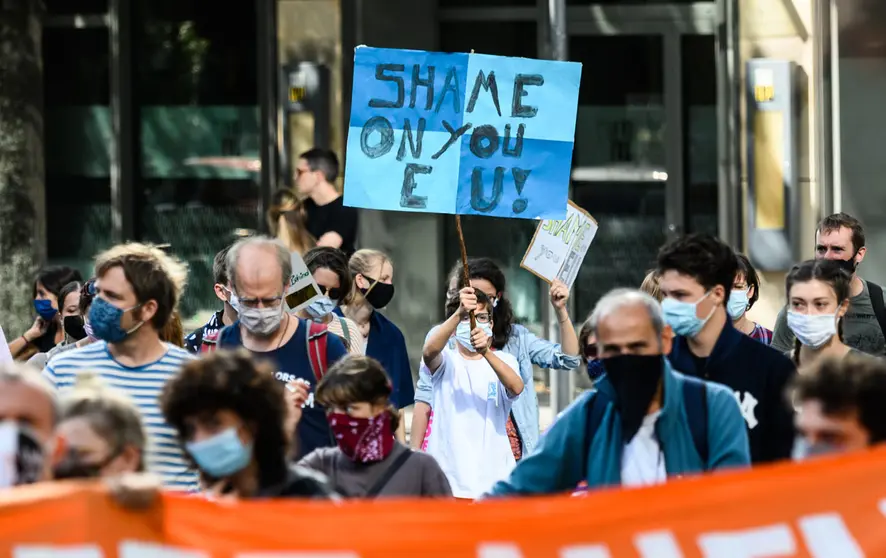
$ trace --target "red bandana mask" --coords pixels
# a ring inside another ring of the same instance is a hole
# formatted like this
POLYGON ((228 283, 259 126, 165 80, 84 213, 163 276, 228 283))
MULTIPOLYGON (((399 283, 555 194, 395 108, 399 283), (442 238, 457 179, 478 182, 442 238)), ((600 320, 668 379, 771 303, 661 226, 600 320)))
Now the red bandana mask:
POLYGON ((333 413, 327 415, 329 425, 342 452, 351 460, 360 463, 370 463, 384 460, 393 451, 394 438, 391 432, 391 415, 386 411, 373 418, 354 418, 344 413, 333 413))

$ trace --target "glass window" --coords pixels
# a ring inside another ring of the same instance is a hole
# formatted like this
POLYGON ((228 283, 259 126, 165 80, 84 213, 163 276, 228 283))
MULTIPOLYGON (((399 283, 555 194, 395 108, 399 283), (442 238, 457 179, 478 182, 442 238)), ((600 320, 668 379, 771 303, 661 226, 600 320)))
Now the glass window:
POLYGON ((718 231, 718 177, 717 90, 715 41, 713 35, 685 35, 681 37, 682 90, 683 104, 685 160, 684 167, 686 190, 685 194, 686 212, 690 232, 704 232, 716 235, 718 231))
POLYGON ((534 6, 537 4, 537 0, 448 0, 439 0, 439 6, 442 8, 451 8, 474 7, 478 8, 501 7, 508 7, 521 6, 519 7, 534 6))
POLYGON ((218 3, 207 0, 140 0, 134 4, 134 94, 139 123, 139 175, 134 196, 138 237, 147 241, 171 244, 173 252, 191 265, 189 288, 182 305, 182 314, 186 318, 202 310, 215 310, 218 304, 212 289, 211 263, 215 253, 230 243, 237 229, 255 229, 258 225, 257 202, 259 194, 258 175, 248 169, 259 158, 260 134, 257 82, 256 9, 254 3, 236 3, 220 11, 218 3))
POLYGON ((112 131, 109 106, 109 38, 107 28, 50 28, 43 30, 43 46, 45 115, 44 126, 46 181, 47 241, 48 258, 52 263, 76 266, 85 274, 91 274, 93 256, 111 243, 110 150, 112 131))
POLYGON ((643 36, 571 36, 569 46, 570 58, 583 64, 574 155, 573 201, 590 212, 601 225, 583 264, 575 286, 576 322, 583 320, 603 294, 618 286, 639 286, 647 269, 653 266, 658 249, 665 240, 665 197, 666 175, 663 138, 665 126, 664 99, 663 37, 657 35, 643 36))
POLYGON ((103 14, 107 13, 109 9, 109 0, 44 0, 46 11, 49 15, 80 15, 103 14))

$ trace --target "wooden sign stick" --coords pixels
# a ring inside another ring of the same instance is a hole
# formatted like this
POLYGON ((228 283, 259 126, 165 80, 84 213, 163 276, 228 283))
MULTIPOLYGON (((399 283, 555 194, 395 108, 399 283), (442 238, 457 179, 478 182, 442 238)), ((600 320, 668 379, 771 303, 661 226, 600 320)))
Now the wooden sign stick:
MULTIPOLYGON (((456 214, 455 216, 457 231, 459 239, 462 263, 463 265, 463 276, 465 287, 470 287, 470 273, 468 264, 466 247, 461 222, 460 215, 456 214)), ((471 330, 472 332, 476 327, 476 319, 474 311, 471 311, 469 315, 470 316, 471 330)))

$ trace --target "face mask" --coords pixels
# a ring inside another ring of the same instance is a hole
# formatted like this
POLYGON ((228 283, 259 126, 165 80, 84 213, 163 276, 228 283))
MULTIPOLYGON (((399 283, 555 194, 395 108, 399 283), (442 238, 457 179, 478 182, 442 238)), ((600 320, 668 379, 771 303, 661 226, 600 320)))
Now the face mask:
POLYGON ((91 324, 85 321, 84 326, 84 330, 87 336, 92 339, 97 339, 94 334, 91 324))
POLYGON ((604 366, 603 361, 599 359, 593 359, 588 362, 587 367, 587 372, 589 377, 591 381, 595 381, 602 376, 606 372, 604 366))
POLYGON ((841 449, 835 445, 824 442, 820 442, 813 444, 809 444, 803 436, 798 436, 795 440, 792 452, 792 459, 796 461, 801 461, 818 457, 842 453, 841 449))
POLYGON ((115 460, 118 454, 113 453, 105 459, 96 463, 92 463, 85 461, 80 452, 72 449, 58 465, 56 465, 53 471, 53 480, 82 479, 100 478, 102 470, 115 460))
POLYGON ((238 435, 236 428, 232 427, 224 431, 200 442, 186 443, 186 449, 202 471, 212 477, 219 479, 228 477, 244 469, 250 462, 252 458, 252 446, 243 444, 238 435))
POLYGON ((277 306, 265 308, 241 308, 238 313, 241 324, 251 333, 257 336, 264 337, 268 337, 274 334, 278 330, 282 323, 283 309, 283 303, 277 306))
POLYGON ((840 266, 840 267, 851 275, 855 273, 858 265, 855 259, 856 253, 848 260, 832 260, 840 266))
POLYGON ((330 314, 338 305, 338 301, 330 298, 326 295, 322 295, 313 300, 305 310, 308 315, 315 320, 321 320, 330 314))
POLYGON ((697 305, 710 295, 710 291, 700 299, 694 303, 683 302, 670 298, 663 299, 662 308, 667 323, 673 328, 675 333, 682 336, 691 338, 696 336, 702 329, 714 311, 714 307, 706 318, 701 318, 697 317, 697 305))
POLYGON ((354 418, 344 413, 329 413, 327 418, 331 430, 341 451, 351 460, 360 463, 368 463, 382 461, 393 451, 394 439, 391 429, 391 415, 386 411, 373 418, 354 418))
MULTIPOLYGON (((466 349, 472 352, 476 352, 476 351, 471 341, 471 327, 469 321, 462 321, 457 327, 455 336, 457 341, 466 349)), ((492 328, 491 324, 478 324, 477 325, 487 336, 492 337, 492 328)))
POLYGON ((45 452, 42 444, 29 427, 10 420, 0 422, 0 488, 8 488, 14 486, 37 483, 42 479, 45 466, 45 452))
POLYGON ((740 318, 747 311, 749 303, 748 294, 748 290, 732 290, 727 305, 727 310, 731 319, 736 320, 740 318))
POLYGON ((376 309, 384 309, 390 302, 394 295, 394 288, 393 284, 382 283, 365 276, 363 277, 372 285, 367 289, 360 288, 361 292, 372 307, 376 309))
POLYGON ((84 322, 83 317, 79 315, 73 315, 64 317, 63 325, 65 332, 71 339, 78 341, 86 337, 87 335, 84 322))
POLYGON ((603 363, 606 373, 606 378, 613 387, 616 393, 616 403, 621 420, 623 441, 627 443, 631 440, 639 429, 653 399, 662 379, 663 371, 663 355, 632 355, 628 354, 603 359, 603 363))
POLYGON ((58 311, 52 305, 51 301, 47 299, 37 299, 32 302, 36 312, 42 319, 48 321, 55 317, 58 311))
POLYGON ((801 344, 810 348, 817 349, 824 345, 837 334, 836 319, 836 314, 806 315, 789 311, 787 317, 787 323, 789 327, 801 344))
POLYGON ((227 289, 223 289, 229 294, 228 304, 239 314, 240 310, 240 303, 239 299, 236 294, 232 291, 227 289))
POLYGON ((132 328, 128 330, 123 329, 121 325, 121 320, 124 313, 128 312, 140 307, 140 304, 125 310, 116 307, 102 298, 96 297, 93 301, 89 315, 89 323, 91 324, 94 336, 99 339, 111 343, 119 343, 123 341, 130 335, 139 329, 145 322, 140 322, 132 328))

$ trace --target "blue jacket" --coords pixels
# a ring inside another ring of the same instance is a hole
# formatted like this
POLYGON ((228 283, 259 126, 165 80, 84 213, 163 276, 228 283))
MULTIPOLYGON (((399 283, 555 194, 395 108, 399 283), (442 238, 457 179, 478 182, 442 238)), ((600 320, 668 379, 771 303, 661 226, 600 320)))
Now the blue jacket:
MULTIPOLYGON (((589 403, 598 391, 606 391, 612 401, 616 400, 614 390, 604 375, 595 385, 596 389, 586 392, 569 407, 542 437, 535 452, 521 460, 507 480, 498 482, 489 495, 502 496, 517 494, 549 494, 573 490, 581 481, 587 480, 589 488, 621 485, 621 460, 626 441, 622 440, 619 414, 613 403, 609 403, 591 442, 588 455, 583 455, 589 403)), ((664 404, 655 425, 655 432, 661 446, 668 476, 679 476, 721 469, 748 466, 750 462, 747 433, 735 398, 727 388, 714 383, 706 382, 708 413, 708 463, 704 464, 695 448, 683 403, 682 375, 674 370, 664 358, 664 404)))
POLYGON ((796 373, 796 367, 790 359, 775 349, 751 338, 733 327, 732 321, 727 320, 710 356, 704 362, 703 368, 698 369, 698 362, 691 352, 686 338, 679 336, 675 339, 669 359, 673 366, 688 375, 722 384, 733 391, 747 425, 751 454, 754 463, 768 462, 790 458, 795 435, 792 408, 786 396, 788 385, 796 373))
MULTIPOLYGON (((562 352, 561 345, 539 338, 522 325, 516 324, 512 327, 511 335, 503 350, 516 358, 521 369, 517 371, 525 385, 524 390, 513 404, 512 413, 522 441, 522 450, 524 458, 535 449, 539 436, 539 414, 537 393, 534 388, 533 364, 543 369, 570 370, 580 366, 580 357, 567 355, 562 352)), ((432 383, 431 378, 425 367, 421 366, 419 370, 419 379, 416 387, 415 401, 420 401, 432 406, 432 383)))

